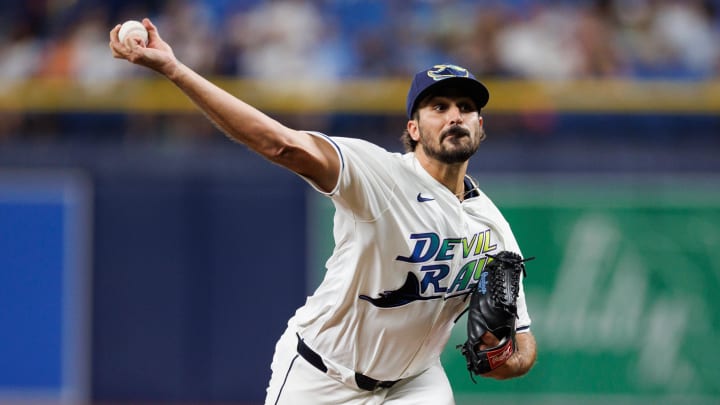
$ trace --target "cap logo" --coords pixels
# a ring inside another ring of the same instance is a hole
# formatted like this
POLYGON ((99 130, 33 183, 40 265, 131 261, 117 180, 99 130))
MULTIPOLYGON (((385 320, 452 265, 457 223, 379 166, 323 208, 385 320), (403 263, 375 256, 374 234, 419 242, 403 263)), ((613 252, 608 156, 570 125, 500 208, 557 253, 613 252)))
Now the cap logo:
POLYGON ((453 77, 469 77, 469 71, 466 69, 456 65, 446 64, 441 65, 436 65, 432 68, 427 71, 427 75, 435 81, 437 81, 453 77))

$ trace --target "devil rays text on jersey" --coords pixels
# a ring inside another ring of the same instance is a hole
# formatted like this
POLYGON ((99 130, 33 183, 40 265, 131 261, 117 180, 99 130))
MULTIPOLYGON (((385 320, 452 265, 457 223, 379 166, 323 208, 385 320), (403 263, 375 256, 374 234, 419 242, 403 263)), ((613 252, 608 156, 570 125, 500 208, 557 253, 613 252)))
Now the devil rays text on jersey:
POLYGON ((408 304, 414 301, 454 297, 468 294, 471 289, 479 282, 482 272, 489 258, 484 255, 494 250, 498 247, 490 242, 491 236, 490 228, 468 237, 441 239, 435 232, 410 234, 410 239, 415 241, 414 248, 409 256, 397 255, 396 261, 421 264, 418 270, 420 278, 412 271, 408 272, 404 284, 396 290, 389 290, 379 293, 379 297, 375 298, 361 294, 359 298, 368 301, 378 307, 385 308, 396 307, 408 304), (471 259, 463 263, 450 284, 451 270, 449 263, 456 258, 456 247, 462 247, 462 260, 471 259))

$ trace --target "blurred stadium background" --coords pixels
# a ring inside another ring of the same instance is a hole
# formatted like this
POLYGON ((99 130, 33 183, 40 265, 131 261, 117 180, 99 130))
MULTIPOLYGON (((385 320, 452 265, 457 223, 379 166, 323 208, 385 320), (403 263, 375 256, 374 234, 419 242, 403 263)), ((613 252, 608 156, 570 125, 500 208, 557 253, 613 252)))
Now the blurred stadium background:
POLYGON ((287 319, 318 281, 329 246, 329 203, 297 178, 225 139, 177 90, 154 74, 112 58, 107 45, 109 28, 126 20, 150 16, 184 62, 223 87, 293 127, 367 139, 399 152, 405 95, 412 73, 429 65, 448 62, 467 66, 489 85, 492 101, 483 113, 489 137, 469 169, 505 213, 526 253, 539 258, 530 264, 526 290, 539 348, 538 364, 528 376, 514 381, 471 383, 455 345, 463 340, 460 326, 443 358, 460 404, 720 404, 720 300, 720 98, 720 1, 622 0, 566 1, 411 0, 403 1, 343 0, 290 1, 27 0, 0 5, 0 404, 261 404, 274 345, 287 319))

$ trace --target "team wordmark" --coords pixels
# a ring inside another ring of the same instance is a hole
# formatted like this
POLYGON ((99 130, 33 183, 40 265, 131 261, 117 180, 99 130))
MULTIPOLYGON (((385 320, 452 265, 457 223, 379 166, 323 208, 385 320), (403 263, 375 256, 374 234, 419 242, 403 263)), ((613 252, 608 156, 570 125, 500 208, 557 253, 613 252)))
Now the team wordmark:
POLYGON ((441 240, 439 236, 435 233, 425 233, 411 234, 410 239, 415 241, 415 245, 410 256, 397 256, 395 260, 412 263, 422 263, 430 261, 445 261, 452 260, 455 256, 455 251, 456 246, 461 246, 463 258, 481 255, 496 249, 496 245, 490 245, 490 228, 484 231, 474 234, 469 240, 465 237, 461 238, 446 238, 441 240))
POLYGON ((418 233, 410 235, 410 239, 414 241, 414 245, 409 256, 397 255, 396 260, 403 262, 421 264, 419 271, 421 275, 421 280, 413 272, 409 272, 404 284, 400 288, 383 292, 376 298, 361 294, 360 298, 368 301, 379 307, 394 307, 408 304, 413 301, 453 297, 466 294, 474 286, 480 282, 482 271, 489 259, 485 254, 496 249, 496 245, 490 243, 490 229, 477 233, 468 238, 441 238, 435 233, 418 233), (450 261, 459 259, 458 255, 466 259, 452 279, 450 261))
POLYGON ((472 283, 478 281, 487 260, 484 254, 496 249, 496 245, 490 244, 490 228, 472 235, 469 239, 465 237, 459 238, 446 238, 442 239, 435 233, 419 233, 410 235, 410 239, 416 241, 410 256, 397 256, 395 260, 412 263, 434 263, 422 265, 419 270, 424 274, 420 283, 420 294, 450 294, 462 292, 469 288, 472 283), (457 254, 462 254, 463 259, 473 258, 463 264, 453 281, 447 284, 451 268, 448 264, 442 263, 455 259, 457 254))

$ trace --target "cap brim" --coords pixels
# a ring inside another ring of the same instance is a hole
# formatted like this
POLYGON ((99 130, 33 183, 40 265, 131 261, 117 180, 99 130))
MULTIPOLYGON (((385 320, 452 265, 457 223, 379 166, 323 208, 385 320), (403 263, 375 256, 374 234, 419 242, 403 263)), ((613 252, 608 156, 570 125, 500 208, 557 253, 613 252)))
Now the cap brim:
POLYGON ((446 86, 454 86, 465 91, 469 97, 473 99, 477 107, 478 111, 486 106, 489 100, 489 92, 485 85, 471 77, 452 77, 438 81, 425 89, 416 97, 411 110, 413 112, 417 109, 418 105, 429 95, 434 91, 446 86))

